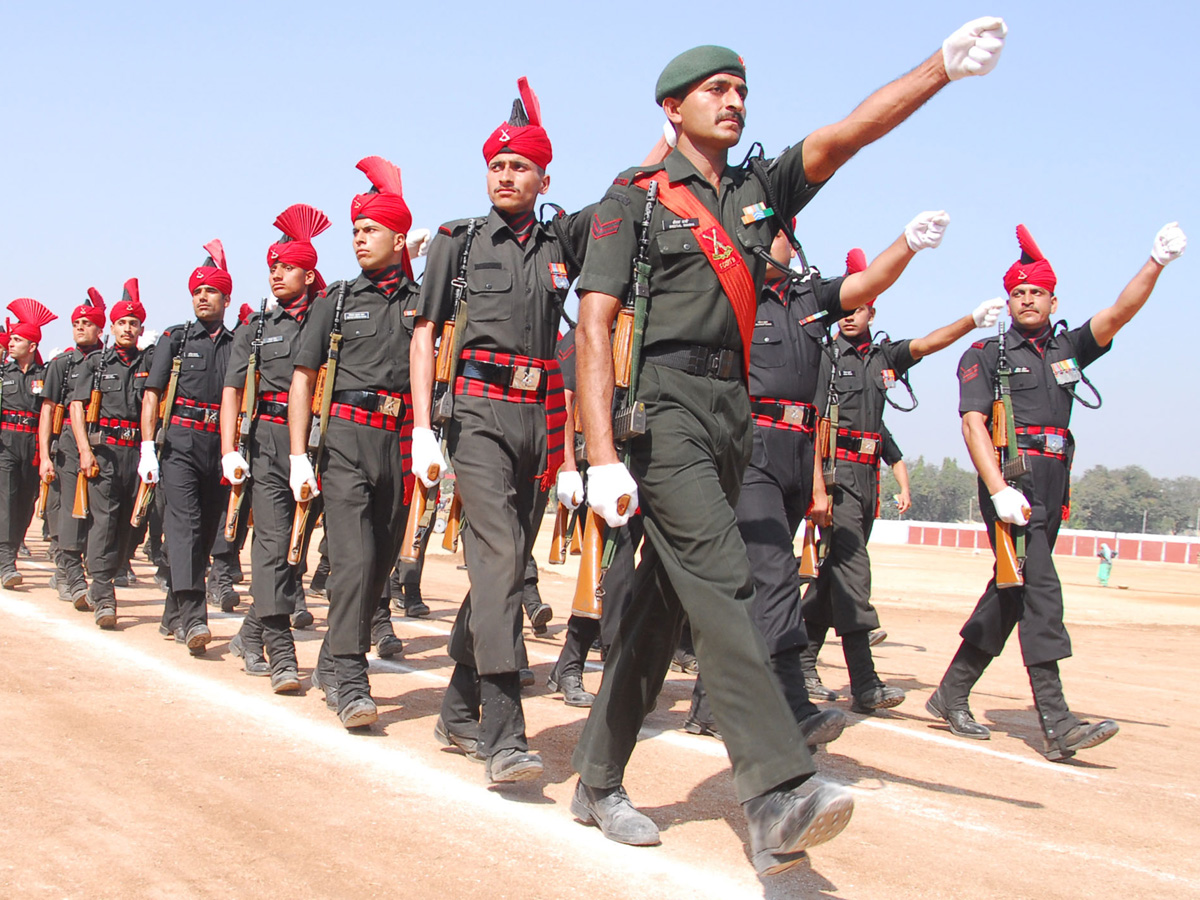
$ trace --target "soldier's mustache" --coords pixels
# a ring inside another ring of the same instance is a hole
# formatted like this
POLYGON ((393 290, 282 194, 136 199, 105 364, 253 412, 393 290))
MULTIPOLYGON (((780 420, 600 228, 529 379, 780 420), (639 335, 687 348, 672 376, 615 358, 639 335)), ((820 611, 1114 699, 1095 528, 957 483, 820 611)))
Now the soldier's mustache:
POLYGON ((743 115, 735 112, 729 112, 718 117, 717 124, 726 121, 736 121, 740 126, 744 127, 745 119, 743 115))

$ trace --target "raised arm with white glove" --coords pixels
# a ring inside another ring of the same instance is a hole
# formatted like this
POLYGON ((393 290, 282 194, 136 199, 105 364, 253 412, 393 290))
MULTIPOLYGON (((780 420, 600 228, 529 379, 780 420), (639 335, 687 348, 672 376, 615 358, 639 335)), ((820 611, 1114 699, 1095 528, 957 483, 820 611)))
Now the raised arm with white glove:
POLYGON ((447 467, 446 461, 441 451, 438 440, 430 428, 414 427, 412 436, 411 455, 411 470, 426 488, 430 488, 439 482, 447 467), (436 475, 431 480, 428 476, 429 471, 436 467, 436 475))
POLYGON ((1155 262, 1164 267, 1169 263, 1183 254, 1187 244, 1187 239, 1178 222, 1173 222, 1164 226, 1156 235, 1151 255, 1155 262))
POLYGON ((297 502, 301 502, 301 492, 304 485, 308 484, 312 498, 320 494, 315 473, 307 454, 298 455, 289 455, 290 467, 289 482, 294 498, 297 502))
POLYGON ((604 465, 593 465, 588 468, 587 489, 587 501, 592 510, 602 517, 610 527, 620 527, 625 525, 638 506, 637 485, 623 463, 618 462, 604 465), (618 510, 619 502, 624 495, 630 499, 623 513, 618 510))
POLYGON ((223 476, 229 483, 234 485, 243 483, 249 476, 249 464, 241 454, 235 450, 222 456, 221 461, 223 476))
POLYGON ((968 22, 949 36, 943 43, 942 50, 945 72, 952 82, 967 76, 984 75, 990 72, 997 64, 1004 45, 1007 27, 1003 19, 998 17, 983 17, 968 22))
POLYGON ((1007 300, 1003 298, 993 298, 982 303, 971 313, 976 328, 991 328, 995 326, 1001 314, 1007 307, 1007 300))
POLYGON ((413 259, 426 256, 428 252, 428 248, 431 238, 431 233, 429 229, 425 228, 416 228, 409 231, 406 236, 406 245, 410 258, 413 259))
POLYGON ((1018 490, 1010 485, 990 496, 997 514, 1001 520, 1009 524, 1021 526, 1028 524, 1030 512, 1030 506, 1025 496, 1018 490))
POLYGON ((557 500, 572 510, 576 509, 582 501, 584 496, 584 487, 582 479, 578 471, 574 470, 559 470, 556 482, 557 500))
POLYGON ((140 457, 137 472, 142 481, 147 484, 154 484, 158 482, 160 473, 154 440, 141 441, 140 457))
POLYGON ((948 213, 943 210, 922 212, 904 227, 904 235, 909 248, 915 253, 925 249, 935 248, 939 246, 943 238, 945 230, 951 220, 948 213))

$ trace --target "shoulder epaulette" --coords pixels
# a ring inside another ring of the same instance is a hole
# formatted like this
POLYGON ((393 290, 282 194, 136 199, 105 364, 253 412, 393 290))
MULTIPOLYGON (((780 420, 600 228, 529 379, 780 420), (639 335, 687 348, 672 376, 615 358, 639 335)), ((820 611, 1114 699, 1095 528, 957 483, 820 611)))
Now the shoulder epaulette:
MULTIPOLYGON (((441 225, 438 230, 439 234, 450 236, 456 235, 464 232, 472 219, 468 218, 464 218, 456 220, 452 220, 441 225)), ((486 216, 481 218, 486 219, 486 216)))

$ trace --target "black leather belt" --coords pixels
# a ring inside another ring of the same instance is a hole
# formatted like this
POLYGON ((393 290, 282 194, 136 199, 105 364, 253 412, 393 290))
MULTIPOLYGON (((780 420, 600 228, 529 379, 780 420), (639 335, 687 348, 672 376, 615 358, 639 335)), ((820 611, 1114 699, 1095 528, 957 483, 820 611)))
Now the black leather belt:
POLYGON ((346 405, 372 412, 378 412, 388 416, 399 417, 404 414, 404 402, 402 397, 394 397, 376 392, 356 390, 334 391, 332 398, 332 402, 346 405))
POLYGON ((881 435, 874 433, 869 433, 861 436, 837 435, 837 448, 851 452, 869 456, 878 456, 881 448, 881 435))
POLYGON ((736 380, 741 378, 743 374, 742 352, 725 349, 715 349, 703 346, 671 343, 657 344, 645 352, 644 357, 646 362, 679 370, 691 375, 711 377, 723 380, 736 380))
POLYGON ((815 425, 817 414, 816 407, 807 403, 785 404, 751 399, 750 404, 752 413, 769 417, 774 421, 781 422, 807 429, 812 429, 815 425))
POLYGON ((207 408, 177 404, 170 414, 175 417, 184 418, 210 425, 219 423, 219 408, 207 408))
POLYGON ((1020 434, 1016 436, 1018 449, 1036 450, 1048 454, 1065 457, 1068 444, 1068 437, 1062 434, 1052 433, 1041 433, 1037 434, 1020 434))
POLYGON ((519 390, 537 390, 541 384, 542 369, 532 366, 524 366, 504 365, 477 360, 463 360, 461 372, 463 377, 507 388, 513 388, 519 390))
POLYGON ((256 409, 256 415, 260 417, 270 417, 282 419, 287 419, 288 404, 274 401, 259 400, 256 409))

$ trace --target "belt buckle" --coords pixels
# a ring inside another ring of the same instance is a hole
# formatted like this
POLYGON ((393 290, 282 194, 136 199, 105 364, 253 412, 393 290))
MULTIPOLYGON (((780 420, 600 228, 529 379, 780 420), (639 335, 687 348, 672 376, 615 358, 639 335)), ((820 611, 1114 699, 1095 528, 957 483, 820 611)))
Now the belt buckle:
POLYGON ((119 439, 126 441, 133 441, 136 436, 135 428, 126 427, 119 430, 119 439))
POLYGON ((530 366, 513 366, 510 382, 510 387, 514 389, 529 391, 535 390, 539 387, 541 378, 541 369, 530 366))
POLYGON ((203 411, 203 423, 206 425, 213 425, 219 423, 219 410, 206 408, 203 411))
POLYGON ((1047 433, 1043 435, 1044 443, 1045 452, 1061 455, 1065 453, 1065 439, 1063 435, 1047 433))
POLYGON ((877 447, 878 443, 876 439, 864 437, 860 439, 860 455, 875 456, 877 453, 877 447))
POLYGON ((733 373, 733 369, 735 358, 735 353, 727 349, 722 349, 716 353, 714 360, 714 364, 709 368, 716 377, 724 379, 729 378, 733 373))
POLYGON ((379 399, 377 406, 377 412, 390 417, 400 417, 403 412, 403 399, 400 397, 378 395, 379 399))
POLYGON ((806 408, 799 406, 783 406, 781 421, 790 425, 803 426, 805 423, 805 415, 806 408))

